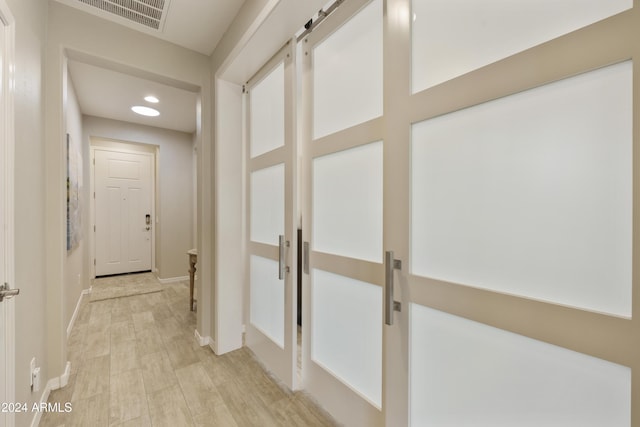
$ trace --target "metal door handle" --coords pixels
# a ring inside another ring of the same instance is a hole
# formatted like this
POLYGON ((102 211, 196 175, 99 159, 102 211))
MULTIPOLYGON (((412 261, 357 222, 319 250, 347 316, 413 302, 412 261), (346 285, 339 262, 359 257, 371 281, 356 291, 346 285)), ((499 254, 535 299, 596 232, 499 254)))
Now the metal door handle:
POLYGON ((289 248, 289 241, 285 241, 285 236, 280 234, 279 239, 279 272, 278 276, 279 280, 283 280, 285 277, 285 273, 289 271, 289 267, 285 266, 285 246, 289 248))
POLYGON ((402 266, 401 260, 394 259, 394 251, 386 251, 385 256, 385 272, 384 305, 385 325, 393 325, 393 311, 401 311, 401 303, 394 300, 394 270, 401 270, 402 266))
POLYGON ((10 289, 8 284, 4 283, 0 288, 0 302, 2 302, 5 298, 9 299, 19 294, 20 290, 18 289, 10 289))
POLYGON ((309 242, 303 242, 303 271, 305 274, 309 274, 309 242))

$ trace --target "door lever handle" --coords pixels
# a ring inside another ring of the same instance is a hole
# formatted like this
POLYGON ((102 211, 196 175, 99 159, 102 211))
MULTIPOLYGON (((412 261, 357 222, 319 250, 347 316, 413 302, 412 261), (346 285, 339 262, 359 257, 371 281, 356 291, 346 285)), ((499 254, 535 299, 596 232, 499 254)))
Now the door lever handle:
POLYGON ((394 259, 394 251, 386 251, 385 256, 385 277, 384 300, 384 307, 385 325, 393 325, 393 311, 401 311, 401 303, 394 300, 394 270, 401 270, 402 266, 401 260, 394 259))
POLYGON ((20 290, 18 289, 10 289, 8 284, 4 283, 0 288, 0 302, 2 302, 5 298, 9 299, 19 294, 20 290))

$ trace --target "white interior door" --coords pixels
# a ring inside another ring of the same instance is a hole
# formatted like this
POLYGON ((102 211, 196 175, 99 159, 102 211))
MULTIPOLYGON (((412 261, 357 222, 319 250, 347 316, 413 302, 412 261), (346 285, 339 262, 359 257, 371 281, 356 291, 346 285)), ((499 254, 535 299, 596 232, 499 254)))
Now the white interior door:
POLYGON ((247 227, 248 231, 247 253, 248 289, 246 293, 246 344, 256 355, 261 362, 291 389, 297 388, 296 379, 297 354, 296 305, 296 250, 297 224, 295 223, 297 206, 295 188, 297 163, 296 158, 294 113, 295 65, 292 43, 287 45, 266 64, 248 83, 245 104, 247 111, 246 127, 248 136, 246 153, 247 175, 247 227))
MULTIPOLYGON (((14 151, 14 122, 12 85, 14 61, 14 22, 11 14, 4 0, 0 0, 0 284, 6 284, 15 289, 14 274, 14 199, 13 195, 14 151)), ((15 402, 15 334, 14 313, 15 305, 14 300, 5 298, 0 304, 0 402, 15 402)), ((13 412, 1 411, 0 416, 0 427, 13 426, 15 422, 15 416, 13 412)))
POLYGON ((636 36, 640 18, 630 0, 561 2, 387 0, 388 23, 385 44, 385 190, 385 246, 401 264, 399 271, 389 261, 389 306, 391 315, 385 329, 385 424, 396 426, 631 426, 640 423, 639 376, 638 281, 633 268, 638 265, 637 237, 638 163, 638 90, 640 39, 636 36), (401 303, 400 311, 393 311, 393 299, 401 303))
POLYGON ((305 198, 303 237, 308 246, 305 274, 303 278, 303 374, 304 388, 341 423, 351 426, 374 426, 383 424, 382 354, 383 242, 383 121, 382 73, 383 0, 346 2, 301 42, 304 55, 305 142, 304 146, 305 198))
POLYGON ((145 271, 151 270, 153 221, 152 200, 153 158, 152 154, 123 152, 99 149, 95 149, 94 183, 95 195, 95 257, 96 276, 145 271))

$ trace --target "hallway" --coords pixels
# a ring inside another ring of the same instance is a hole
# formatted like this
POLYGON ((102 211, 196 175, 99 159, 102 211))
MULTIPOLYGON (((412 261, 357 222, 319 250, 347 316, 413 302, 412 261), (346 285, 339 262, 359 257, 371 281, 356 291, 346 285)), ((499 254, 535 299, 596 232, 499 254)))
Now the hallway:
MULTIPOLYGON (((70 413, 47 413, 42 416, 40 426, 212 426, 331 426, 335 423, 304 394, 284 391, 260 366, 246 348, 217 357, 208 347, 199 347, 193 337, 196 319, 195 313, 188 310, 189 290, 187 282, 164 285, 164 291, 100 301, 89 302, 89 296, 85 296, 69 339, 69 359, 71 363, 71 376, 67 387, 51 392, 49 403, 59 402, 62 409, 68 401, 73 405, 70 413)), ((124 280, 136 280, 136 275, 124 276, 124 280)))

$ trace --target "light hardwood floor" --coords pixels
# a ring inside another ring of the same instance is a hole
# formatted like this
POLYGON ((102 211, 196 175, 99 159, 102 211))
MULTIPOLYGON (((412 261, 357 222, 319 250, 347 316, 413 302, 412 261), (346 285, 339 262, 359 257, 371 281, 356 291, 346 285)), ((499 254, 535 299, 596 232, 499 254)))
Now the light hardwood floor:
POLYGON ((57 426, 166 426, 170 427, 191 426, 332 426, 336 423, 303 393, 285 391, 262 369, 249 350, 245 348, 217 357, 209 347, 200 347, 193 336, 195 327, 195 313, 189 311, 189 282, 168 284, 162 292, 91 302, 85 297, 69 339, 68 355, 71 365, 71 376, 67 386, 50 394, 49 403, 72 403, 72 411, 68 413, 44 413, 40 423, 42 427, 57 426))

